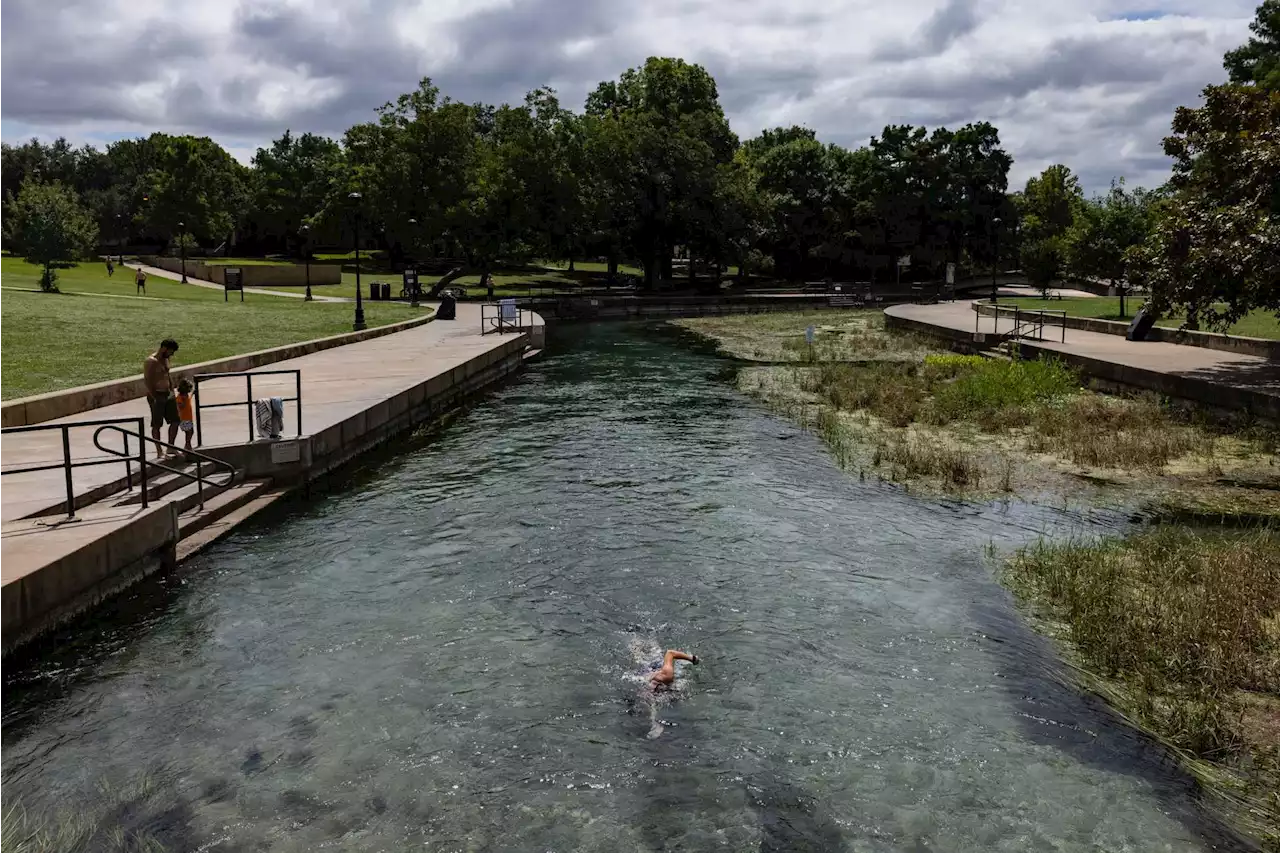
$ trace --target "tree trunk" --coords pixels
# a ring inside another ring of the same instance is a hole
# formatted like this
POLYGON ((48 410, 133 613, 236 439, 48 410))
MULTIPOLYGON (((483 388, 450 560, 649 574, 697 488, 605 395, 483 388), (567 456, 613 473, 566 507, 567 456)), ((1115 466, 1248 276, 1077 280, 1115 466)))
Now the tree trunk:
POLYGON ((571 273, 575 272, 575 260, 572 247, 571 246, 569 250, 568 261, 568 266, 567 271, 571 273))
POLYGON ((611 249, 608 258, 608 280, 609 284, 616 284, 618 268, 618 259, 615 251, 611 249))
POLYGON ((696 282, 696 277, 694 263, 694 257, 691 251, 687 253, 687 260, 688 268, 687 272, 688 282, 692 288, 696 282))
POLYGON ((659 248, 660 256, 658 260, 660 265, 661 277, 664 281, 670 281, 673 277, 673 273, 671 253, 671 247, 665 244, 660 244, 659 248))

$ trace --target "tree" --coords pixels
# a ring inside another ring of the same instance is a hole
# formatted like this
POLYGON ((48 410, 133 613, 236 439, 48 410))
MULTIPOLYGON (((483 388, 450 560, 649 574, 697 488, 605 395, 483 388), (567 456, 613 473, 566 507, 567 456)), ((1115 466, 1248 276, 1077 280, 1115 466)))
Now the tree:
POLYGON ((1152 235, 1135 255, 1129 269, 1130 279, 1151 289, 1153 307, 1160 312, 1186 312, 1188 328, 1197 328, 1203 319, 1213 328, 1228 328, 1256 307, 1280 311, 1280 91, 1228 84, 1204 89, 1205 104, 1197 109, 1182 107, 1176 111, 1171 135, 1164 140, 1164 150, 1174 161, 1170 198, 1161 204, 1152 235))
POLYGON ((80 203, 73 190, 62 184, 28 180, 9 206, 10 210, 5 219, 6 235, 27 261, 42 266, 41 288, 47 292, 56 291, 56 275, 53 271, 53 264, 80 260, 91 252, 97 241, 97 228, 90 214, 80 203))
POLYGON ((1073 274, 1083 278, 1108 280, 1120 295, 1120 315, 1125 316, 1125 293, 1127 286, 1125 278, 1126 259, 1132 249, 1146 241, 1150 228, 1150 208, 1153 194, 1141 188, 1128 193, 1123 178, 1113 182, 1108 194, 1080 203, 1072 227, 1064 234, 1064 247, 1067 267, 1073 274))
POLYGON ((287 131, 268 148, 259 148, 253 159, 255 179, 254 221, 263 236, 270 236, 297 243, 302 227, 320 212, 340 175, 342 162, 342 150, 336 141, 309 133, 296 137, 287 131))
POLYGON ((1254 35, 1246 44, 1225 54, 1224 65, 1233 83, 1252 83, 1260 87, 1275 90, 1280 89, 1280 0, 1264 0, 1257 8, 1255 20, 1249 26, 1254 35))
POLYGON ((1084 198, 1078 180, 1066 165, 1056 164, 1045 169, 1040 175, 1029 179, 1024 190, 1017 198, 1020 218, 1021 258, 1023 269, 1032 283, 1046 292, 1053 281, 1061 277, 1066 265, 1065 235, 1072 225, 1084 198))
POLYGON ((142 180, 148 200, 141 205, 140 218, 152 233, 168 239, 178 232, 180 221, 198 241, 214 243, 229 239, 247 207, 248 191, 246 170, 220 146, 207 137, 173 136, 156 133, 148 139, 153 159, 151 167, 142 180))
POLYGON ((626 244, 638 255, 644 267, 646 287, 654 287, 659 277, 669 277, 671 253, 675 243, 698 239, 698 232, 712 215, 720 165, 729 162, 738 144, 719 103, 716 82, 703 67, 677 59, 650 57, 642 68, 629 69, 616 81, 603 81, 587 99, 591 150, 602 156, 596 187, 608 208, 599 212, 613 233, 607 239, 616 246, 626 244))

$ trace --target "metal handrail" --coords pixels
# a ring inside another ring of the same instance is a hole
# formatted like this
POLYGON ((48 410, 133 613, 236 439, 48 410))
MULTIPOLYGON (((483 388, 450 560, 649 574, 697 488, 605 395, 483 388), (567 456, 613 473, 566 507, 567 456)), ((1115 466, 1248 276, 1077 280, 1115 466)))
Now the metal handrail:
MULTIPOLYGON (((1065 344, 1065 338, 1067 311, 1060 309, 1022 309, 1018 304, 1004 305, 994 302, 990 302, 985 304, 992 308, 993 335, 998 335, 998 322, 1001 315, 1001 309, 1013 311, 1013 326, 1007 335, 1011 337, 1022 337, 1024 324, 1028 329, 1035 328, 1037 331, 1037 339, 1043 341, 1044 315, 1062 316, 1062 328, 1061 342, 1065 344), (1023 315, 1035 315, 1036 319, 1022 320, 1023 315)), ((975 304, 975 333, 979 332, 982 302, 975 304)))
MULTIPOLYGON (((97 440, 97 433, 106 428, 114 428, 127 436, 132 434, 117 425, 126 423, 136 425, 138 437, 144 437, 144 418, 140 417, 128 417, 58 424, 43 424, 2 428, 0 434, 12 434, 56 430, 61 430, 63 459, 60 463, 30 466, 0 470, 0 474, 26 473, 63 468, 67 498, 66 502, 68 518, 74 521, 76 507, 72 472, 74 468, 108 464, 119 464, 122 457, 126 467, 126 484, 129 491, 133 489, 132 463, 135 459, 127 453, 128 446, 126 437, 124 454, 101 446, 97 440), (69 431, 74 428, 95 427, 99 427, 94 436, 95 446, 117 458, 73 462, 71 458, 69 431)), ((138 461, 140 465, 140 478, 143 495, 143 507, 146 508, 146 471, 145 446, 140 443, 138 461)))
POLYGON ((254 430, 252 380, 254 376, 283 375, 293 374, 295 381, 295 396, 279 398, 284 402, 297 402, 297 435, 302 436, 302 400, 300 370, 284 370, 229 372, 198 374, 194 377, 196 445, 203 446, 201 409, 221 408, 246 405, 249 430, 249 441, 253 440, 254 430), (233 377, 244 377, 246 381, 246 400, 227 403, 201 404, 199 389, 201 381, 233 377))
MULTIPOLYGON (((148 500, 146 470, 148 465, 196 482, 200 509, 204 507, 203 490, 206 480, 201 471, 202 461, 226 470, 228 477, 225 483, 218 483, 208 480, 210 486, 225 489, 234 484, 236 471, 233 465, 222 460, 160 440, 150 436, 140 435, 140 459, 142 463, 141 487, 142 493, 142 507, 146 509, 148 500), (194 474, 153 461, 147 460, 145 451, 147 441, 156 446, 175 450, 195 458, 196 470, 194 474)), ((94 445, 102 451, 128 458, 128 439, 131 434, 117 426, 108 424, 98 427, 93 436, 94 445), (99 436, 106 430, 120 431, 125 437, 123 454, 103 446, 99 441, 99 436)))
POLYGON ((531 316, 533 312, 517 306, 505 306, 500 303, 486 303, 481 306, 481 335, 493 332, 504 333, 508 331, 519 332, 532 325, 531 316), (503 313, 503 307, 508 307, 508 314, 503 313))

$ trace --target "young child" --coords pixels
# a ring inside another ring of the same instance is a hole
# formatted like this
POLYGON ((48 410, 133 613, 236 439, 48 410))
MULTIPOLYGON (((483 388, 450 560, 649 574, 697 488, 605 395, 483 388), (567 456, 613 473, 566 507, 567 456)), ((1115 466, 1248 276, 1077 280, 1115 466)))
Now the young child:
POLYGON ((178 382, 176 400, 180 423, 180 428, 185 436, 185 450, 192 450, 192 439, 194 431, 194 398, 193 394, 194 386, 190 379, 185 377, 178 382))

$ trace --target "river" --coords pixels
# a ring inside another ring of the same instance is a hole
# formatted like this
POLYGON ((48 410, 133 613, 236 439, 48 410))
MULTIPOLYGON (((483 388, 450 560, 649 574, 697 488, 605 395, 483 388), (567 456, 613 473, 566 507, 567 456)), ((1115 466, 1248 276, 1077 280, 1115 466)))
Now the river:
POLYGON ((1052 649, 1026 627, 983 555, 987 548, 1120 526, 1124 519, 1020 502, 977 504, 924 497, 838 471, 818 441, 734 391, 724 362, 665 330, 640 324, 570 327, 539 363, 434 434, 364 461, 340 485, 240 530, 169 577, 148 582, 39 652, 4 667, 3 731, 4 806, 77 836, 82 849, 114 849, 149 838, 173 850, 1180 851, 1232 847, 1199 813, 1188 783, 1157 750, 1059 680, 1052 649), (699 666, 683 665, 676 692, 657 707, 659 737, 637 692, 649 662, 668 646, 698 654, 699 666))

